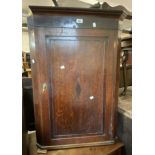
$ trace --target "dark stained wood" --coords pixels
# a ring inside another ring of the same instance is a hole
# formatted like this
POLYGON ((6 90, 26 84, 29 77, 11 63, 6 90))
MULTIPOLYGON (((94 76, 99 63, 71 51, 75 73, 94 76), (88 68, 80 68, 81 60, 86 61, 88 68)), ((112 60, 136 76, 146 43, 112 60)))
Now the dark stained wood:
MULTIPOLYGON (((103 146, 93 146, 89 147, 73 148, 57 150, 48 150, 46 154, 45 152, 45 155, 125 155, 123 154, 124 152, 124 147, 123 143, 119 142, 116 142, 115 144, 103 146)), ((30 155, 40 155, 44 155, 42 154, 44 153, 40 154, 38 150, 37 152, 36 142, 36 138, 35 133, 31 133, 30 135, 29 133, 29 151, 30 155)), ((46 151, 44 150, 43 150, 44 152, 46 151)))
POLYGON ((57 150, 48 151, 48 155, 58 155, 56 154, 63 155, 123 155, 123 153, 124 145, 122 143, 118 142, 118 143, 107 146, 102 146, 92 147, 76 148, 71 149, 57 150))
MULTIPOLYGON (((53 149, 67 148, 89 146, 105 145, 114 143, 116 134, 116 114, 118 98, 119 60, 120 40, 117 38, 119 37, 118 26, 113 29, 92 27, 92 28, 67 28, 65 24, 61 27, 47 27, 44 25, 35 26, 36 15, 38 19, 44 23, 44 16, 55 16, 55 12, 58 16, 66 17, 66 13, 73 17, 82 13, 84 17, 87 14, 95 20, 102 14, 105 17, 102 19, 105 23, 112 15, 111 22, 118 22, 121 12, 119 12, 119 16, 115 16, 112 12, 108 12, 108 16, 104 11, 98 11, 85 9, 80 13, 81 9, 70 9, 66 11, 62 8, 31 7, 32 11, 35 15, 32 16, 34 20, 29 27, 31 54, 32 65, 32 72, 35 115, 37 139, 37 144, 40 148, 53 149), (91 14, 96 13, 95 16, 91 14)), ((82 20, 85 22, 86 18, 82 20)))
POLYGON ((103 93, 104 61, 104 55, 106 51, 104 51, 106 45, 108 40, 106 38, 88 37, 81 37, 77 38, 73 37, 47 37, 48 47, 47 55, 49 64, 48 70, 50 79, 49 80, 49 84, 51 88, 53 100, 52 98, 50 102, 53 106, 50 112, 55 114, 50 120, 56 120, 52 123, 53 127, 53 137, 67 137, 71 135, 74 136, 99 134, 103 134, 103 97, 103 93), (91 97, 95 99, 90 100, 91 97), (67 94, 65 92, 67 88, 67 94))
POLYGON ((93 24, 94 22, 96 23, 96 27, 94 28, 111 29, 118 29, 118 21, 117 19, 109 18, 98 17, 85 15, 81 16, 77 15, 75 16, 71 16, 67 15, 62 17, 63 16, 58 15, 52 16, 39 16, 37 15, 33 17, 29 17, 28 20, 29 28, 31 25, 31 27, 35 26, 39 27, 43 27, 60 28, 69 28, 84 29, 93 28, 93 24), (85 22, 83 23, 78 23, 77 24, 76 19, 81 19, 85 22))
POLYGON ((46 15, 44 14, 48 15, 53 14, 58 15, 62 14, 63 15, 69 15, 71 16, 76 15, 74 16, 79 15, 93 15, 97 14, 99 16, 111 18, 118 18, 123 19, 127 17, 127 13, 123 10, 113 9, 102 9, 86 8, 79 8, 63 7, 57 7, 41 6, 29 6, 34 16, 35 15, 46 15))

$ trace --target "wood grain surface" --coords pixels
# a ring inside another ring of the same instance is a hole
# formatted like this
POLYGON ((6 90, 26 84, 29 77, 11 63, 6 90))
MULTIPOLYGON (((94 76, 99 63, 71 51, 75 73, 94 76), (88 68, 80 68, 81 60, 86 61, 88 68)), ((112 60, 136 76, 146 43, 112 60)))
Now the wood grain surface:
POLYGON ((33 133, 32 133, 28 135, 29 137, 29 155, 123 155, 123 151, 124 147, 123 143, 119 142, 116 143, 116 144, 104 146, 92 147, 73 148, 72 149, 54 150, 49 151, 45 150, 41 150, 36 147, 36 135, 34 131, 33 133), (45 152, 43 153, 40 152, 45 152))
MULTIPOLYGON (((38 8, 34 14, 34 23, 29 28, 30 41, 32 66, 32 74, 34 101, 35 116, 37 136, 37 142, 39 147, 49 149, 66 148, 99 145, 105 145, 114 143, 116 130, 116 113, 118 98, 119 60, 120 40, 119 42, 118 23, 119 17, 121 13, 117 11, 118 15, 114 16, 115 12, 111 12, 112 19, 110 16, 110 12, 108 12, 108 16, 101 16, 101 10, 92 16, 92 11, 89 15, 88 21, 92 17, 94 23, 98 16, 104 24, 110 18, 111 22, 116 25, 115 29, 109 28, 102 28, 94 27, 90 28, 90 22, 86 23, 85 28, 80 27, 66 28, 66 25, 72 24, 72 20, 66 22, 63 27, 41 26, 35 24, 36 19, 43 24, 47 18, 41 18, 43 17, 47 17, 47 13, 45 10, 40 14, 38 8)), ((58 9, 54 14, 54 11, 49 11, 48 16, 55 16, 55 13, 61 17, 70 16, 75 18, 78 13, 76 8, 76 14, 72 15, 71 12, 64 12, 58 9)), ((90 12, 85 10, 82 17, 85 16, 84 20, 87 21, 86 14, 90 12)))

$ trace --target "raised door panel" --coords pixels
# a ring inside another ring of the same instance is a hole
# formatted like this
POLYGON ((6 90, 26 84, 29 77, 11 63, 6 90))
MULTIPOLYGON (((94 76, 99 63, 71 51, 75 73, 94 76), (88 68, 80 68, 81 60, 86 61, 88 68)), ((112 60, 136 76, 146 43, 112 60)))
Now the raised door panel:
POLYGON ((104 72, 105 54, 107 47, 106 48, 108 39, 105 37, 52 37, 48 36, 46 39, 47 54, 46 52, 48 67, 49 87, 49 91, 50 101, 49 99, 50 110, 51 138, 62 138, 92 135, 104 135, 105 118, 104 87, 104 72))

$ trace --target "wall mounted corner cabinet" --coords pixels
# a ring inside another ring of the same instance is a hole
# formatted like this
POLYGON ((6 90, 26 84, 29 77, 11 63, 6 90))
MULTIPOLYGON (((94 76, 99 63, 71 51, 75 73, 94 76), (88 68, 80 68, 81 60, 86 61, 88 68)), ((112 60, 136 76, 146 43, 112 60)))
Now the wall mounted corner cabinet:
POLYGON ((118 36, 119 32, 118 28, 119 20, 122 16, 122 11, 115 10, 109 11, 111 10, 72 8, 42 7, 30 6, 33 15, 28 18, 29 33, 31 54, 32 74, 34 103, 37 140, 38 147, 49 149, 53 149, 77 147, 88 146, 105 145, 114 143, 115 138, 116 120, 116 114, 118 95, 119 56, 119 51, 120 45, 118 36))

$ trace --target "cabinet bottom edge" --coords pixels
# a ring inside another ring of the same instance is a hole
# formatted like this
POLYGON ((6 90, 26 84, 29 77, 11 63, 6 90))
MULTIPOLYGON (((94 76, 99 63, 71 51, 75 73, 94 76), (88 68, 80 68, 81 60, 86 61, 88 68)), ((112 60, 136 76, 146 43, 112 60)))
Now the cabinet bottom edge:
POLYGON ((49 146, 41 145, 38 143, 36 144, 38 148, 39 147, 41 149, 51 150, 62 149, 72 148, 87 147, 97 146, 108 145, 116 143, 115 142, 115 140, 108 140, 110 141, 98 142, 84 143, 76 144, 72 144, 58 145, 51 145, 49 146))

